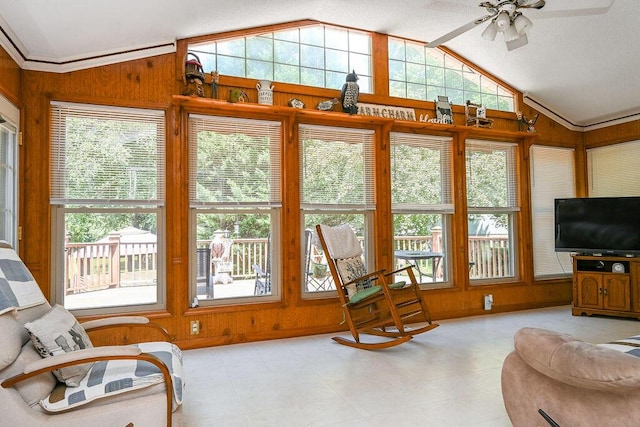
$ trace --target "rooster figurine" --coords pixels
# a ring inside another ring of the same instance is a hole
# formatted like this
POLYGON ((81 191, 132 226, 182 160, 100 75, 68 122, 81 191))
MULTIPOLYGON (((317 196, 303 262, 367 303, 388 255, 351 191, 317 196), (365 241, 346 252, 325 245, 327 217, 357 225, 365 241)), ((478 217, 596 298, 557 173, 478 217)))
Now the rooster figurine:
POLYGON ((358 77, 354 69, 351 73, 347 74, 345 83, 343 86, 341 93, 341 100, 343 111, 352 114, 357 114, 358 110, 357 104, 358 100, 359 92, 359 87, 357 83, 358 77))

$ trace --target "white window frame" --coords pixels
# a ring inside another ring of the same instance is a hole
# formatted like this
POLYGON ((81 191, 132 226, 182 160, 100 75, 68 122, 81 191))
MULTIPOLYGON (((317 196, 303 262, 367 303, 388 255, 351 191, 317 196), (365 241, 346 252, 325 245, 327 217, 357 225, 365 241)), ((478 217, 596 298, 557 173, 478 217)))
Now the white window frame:
MULTIPOLYGON (((398 203, 393 200, 393 190, 392 194, 392 215, 403 214, 438 215, 442 216, 442 251, 443 257, 439 263, 443 273, 443 281, 423 282, 419 285, 424 289, 440 288, 451 286, 449 265, 452 264, 447 260, 451 259, 450 243, 451 229, 451 218, 454 213, 453 193, 452 152, 452 138, 420 134, 412 134, 400 132, 390 132, 390 143, 393 151, 394 145, 405 145, 420 148, 428 148, 440 151, 441 155, 439 167, 440 175, 440 200, 436 203, 398 203)), ((394 157, 392 151, 391 166, 391 184, 393 188, 394 157)))
POLYGON ((195 114, 189 114, 189 132, 190 184, 189 188, 190 200, 189 250, 190 258, 190 300, 193 306, 196 302, 200 306, 234 305, 258 302, 281 301, 281 269, 280 244, 281 201, 282 151, 283 125, 278 121, 195 114), (270 216, 269 247, 271 294, 257 295, 217 298, 214 291, 213 298, 199 299, 197 289, 197 259, 196 255, 197 241, 197 218, 199 214, 257 214, 270 216), (199 200, 197 191, 198 179, 197 134, 198 130, 214 130, 217 123, 223 133, 236 132, 256 136, 270 136, 270 193, 269 200, 258 201, 254 200, 236 201, 199 200), (201 127, 193 124, 202 123, 201 127))
POLYGON ((65 249, 66 245, 65 226, 65 217, 66 213, 103 214, 133 214, 137 213, 152 214, 156 216, 156 234, 157 238, 156 255, 155 303, 136 303, 80 308, 73 308, 73 312, 78 315, 94 315, 133 312, 144 310, 157 310, 166 308, 165 237, 165 166, 166 124, 165 111, 112 106, 51 101, 51 108, 51 181, 50 200, 52 211, 51 224, 52 228, 51 257, 52 261, 51 282, 53 302, 64 305, 65 249), (113 118, 157 124, 157 146, 156 195, 145 199, 124 197, 111 199, 97 198, 78 198, 67 196, 64 157, 64 119, 68 113, 88 118, 95 118, 108 120, 113 118), (59 164, 63 169, 57 169, 59 164))
MULTIPOLYGON (((507 179, 506 186, 507 198, 505 206, 472 206, 468 201, 467 212, 467 222, 470 215, 474 214, 485 215, 507 215, 509 219, 508 230, 509 239, 508 241, 509 259, 511 274, 503 276, 484 278, 472 278, 470 274, 470 283, 473 285, 480 285, 507 282, 511 282, 519 278, 518 257, 517 249, 519 244, 518 227, 517 221, 520 210, 519 184, 518 173, 518 154, 519 146, 515 143, 468 139, 465 143, 465 156, 467 151, 477 149, 481 151, 485 149, 489 150, 498 149, 503 149, 507 151, 507 160, 506 169, 507 179)), ((465 177, 467 180, 469 175, 468 166, 466 166, 467 170, 465 177)), ((474 271, 471 265, 469 272, 474 271)))
POLYGON ((19 156, 18 139, 20 124, 20 113, 19 109, 0 94, 0 114, 4 121, 0 126, 0 132, 7 140, 1 141, 5 144, 4 151, 5 159, 0 165, 0 171, 5 177, 3 189, 4 199, 0 208, 0 215, 4 216, 3 222, 4 226, 0 231, 0 240, 4 240, 10 243, 15 250, 18 251, 18 216, 19 212, 18 197, 19 156))
POLYGON ((588 175, 589 183, 588 188, 590 197, 613 197, 640 196, 640 175, 637 171, 637 166, 640 161, 640 141, 629 141, 629 142, 588 149, 587 154, 588 175))
POLYGON ((555 252, 555 234, 554 201, 558 198, 570 198, 575 197, 575 150, 571 148, 566 148, 537 145, 531 145, 530 151, 531 201, 532 221, 534 277, 539 279, 559 277, 565 277, 572 274, 572 261, 569 253, 563 252, 555 252))
MULTIPOLYGON (((373 241, 371 234, 374 208, 374 175, 373 150, 376 136, 374 130, 365 129, 304 124, 300 124, 298 128, 298 137, 300 149, 300 200, 301 228, 300 232, 301 240, 304 244, 305 216, 314 214, 331 215, 352 214, 364 216, 364 254, 368 268, 372 270, 374 263, 372 247, 373 241), (341 202, 332 203, 327 201, 321 202, 309 199, 304 190, 305 175, 307 171, 304 166, 305 159, 304 140, 318 140, 333 143, 362 144, 363 188, 362 198, 358 200, 352 200, 347 203, 341 202)), ((302 279, 300 285, 303 299, 321 298, 330 295, 337 295, 335 290, 321 291, 308 290, 306 284, 307 275, 305 262, 306 248, 303 243, 301 251, 301 275, 302 279)))

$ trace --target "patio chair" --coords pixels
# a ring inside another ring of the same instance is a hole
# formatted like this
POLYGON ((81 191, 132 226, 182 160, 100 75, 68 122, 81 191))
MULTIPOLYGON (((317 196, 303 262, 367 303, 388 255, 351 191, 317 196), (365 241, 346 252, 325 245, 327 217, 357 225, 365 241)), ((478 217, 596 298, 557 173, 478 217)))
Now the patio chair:
POLYGON ((81 324, 60 305, 51 306, 26 267, 15 252, 7 243, 0 243, 0 391, 1 425, 22 426, 115 426, 172 425, 172 418, 181 421, 179 414, 171 413, 181 406, 183 395, 182 352, 178 347, 167 341, 93 347, 88 334, 110 328, 144 328, 168 340, 169 336, 166 330, 139 316, 124 316, 93 320, 81 324))
POLYGON ((265 250, 266 261, 264 270, 259 264, 253 264, 252 267, 255 273, 255 278, 254 295, 271 295, 271 258, 270 253, 271 239, 271 235, 269 232, 267 239, 265 250))
POLYGON ((427 307, 410 266, 390 273, 380 270, 370 273, 366 272, 362 248, 352 228, 347 224, 335 227, 318 224, 316 229, 338 292, 339 299, 344 311, 345 320, 349 327, 353 340, 338 336, 332 338, 338 343, 357 348, 373 350, 386 348, 398 345, 408 341, 415 335, 434 329, 438 324, 432 323, 427 307), (393 275, 403 271, 409 276, 410 283, 403 282, 391 283, 393 275), (387 338, 371 342, 361 342, 360 334, 367 334, 387 338), (409 322, 425 322, 425 325, 413 329, 408 326, 409 322))
POLYGON ((271 292, 271 285, 269 273, 269 266, 267 262, 267 271, 264 271, 257 263, 252 266, 255 272, 256 276, 255 278, 254 295, 269 295, 271 292))
POLYGON ((213 277, 211 273, 211 264, 210 257, 211 249, 208 247, 201 247, 196 249, 197 271, 196 278, 197 286, 205 285, 204 293, 198 290, 198 294, 206 293, 208 297, 213 297, 214 288, 213 287, 213 277))
POLYGON ((328 266, 324 260, 322 253, 318 253, 318 247, 314 243, 313 229, 305 229, 305 269, 306 291, 325 291, 334 289, 333 285, 332 278, 328 271, 328 266))

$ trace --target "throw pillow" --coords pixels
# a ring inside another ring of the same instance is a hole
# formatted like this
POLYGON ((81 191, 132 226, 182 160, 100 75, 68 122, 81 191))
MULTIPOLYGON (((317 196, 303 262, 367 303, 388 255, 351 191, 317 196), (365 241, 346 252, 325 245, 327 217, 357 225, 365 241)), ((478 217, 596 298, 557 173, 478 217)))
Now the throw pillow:
MULTIPOLYGON (((367 274, 367 270, 361 257, 353 257, 355 258, 340 259, 336 260, 336 266, 343 283, 347 283, 352 281, 367 274)), ((367 279, 359 282, 352 283, 346 286, 347 292, 350 299, 359 291, 372 287, 371 279, 367 279)))
MULTIPOLYGON (((60 305, 55 305, 52 309, 39 319, 25 324, 34 345, 42 357, 47 357, 59 355, 76 350, 94 347, 83 327, 78 323, 73 315, 60 305)), ((53 371, 57 378, 69 386, 76 387, 94 363, 87 363, 63 368, 53 371)))

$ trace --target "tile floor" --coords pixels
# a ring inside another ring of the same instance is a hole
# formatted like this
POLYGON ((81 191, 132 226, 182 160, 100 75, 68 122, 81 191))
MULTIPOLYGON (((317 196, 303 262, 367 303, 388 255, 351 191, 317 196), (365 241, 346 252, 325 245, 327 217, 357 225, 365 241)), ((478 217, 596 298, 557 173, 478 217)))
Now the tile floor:
POLYGON ((503 359, 512 349, 512 335, 524 325, 564 331, 588 342, 603 342, 640 333, 640 321, 599 317, 571 317, 569 306, 558 307, 440 321, 441 326, 395 348, 375 352, 359 350, 339 345, 330 339, 334 334, 217 347, 184 351, 187 392, 181 416, 183 424, 188 427, 221 426, 296 426, 434 426, 475 426, 498 427, 511 425, 502 402, 500 384, 500 372, 503 359))

